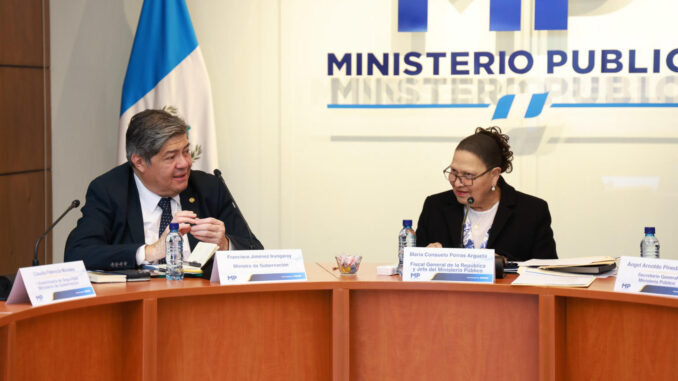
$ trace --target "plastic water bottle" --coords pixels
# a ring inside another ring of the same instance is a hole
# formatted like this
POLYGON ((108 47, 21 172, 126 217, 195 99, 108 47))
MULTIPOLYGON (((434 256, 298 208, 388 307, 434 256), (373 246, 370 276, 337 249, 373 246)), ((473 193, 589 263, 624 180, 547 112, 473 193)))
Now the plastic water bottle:
POLYGON ((181 236, 178 231, 179 227, 179 223, 170 223, 169 226, 170 231, 166 238, 165 246, 166 252, 166 279, 171 280, 182 280, 184 276, 183 265, 183 241, 181 236))
POLYGON ((412 220, 403 220, 403 227, 399 233, 399 241, 398 262, 397 273, 402 275, 403 264, 404 250, 405 247, 416 247, 416 236, 415 232, 412 228, 412 220))
POLYGON ((659 258, 660 245, 658 240, 655 236, 655 227, 645 227, 645 236, 642 240, 640 244, 641 253, 641 257, 648 258, 659 258))

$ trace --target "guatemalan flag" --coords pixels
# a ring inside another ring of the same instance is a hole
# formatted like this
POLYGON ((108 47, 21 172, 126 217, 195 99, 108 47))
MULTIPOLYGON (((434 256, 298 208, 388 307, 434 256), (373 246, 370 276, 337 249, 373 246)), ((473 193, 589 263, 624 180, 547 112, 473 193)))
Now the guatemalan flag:
POLYGON ((118 153, 118 163, 126 162, 125 135, 131 117, 141 111, 151 108, 156 109, 171 108, 189 124, 189 139, 194 160, 193 168, 211 172, 218 164, 211 90, 206 68, 195 34, 187 7, 184 0, 145 0, 143 5, 123 86, 119 132, 118 153))

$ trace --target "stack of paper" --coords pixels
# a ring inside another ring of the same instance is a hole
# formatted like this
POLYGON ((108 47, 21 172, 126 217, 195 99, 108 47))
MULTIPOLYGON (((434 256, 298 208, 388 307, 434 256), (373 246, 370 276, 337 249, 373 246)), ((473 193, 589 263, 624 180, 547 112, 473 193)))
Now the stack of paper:
POLYGON ((594 256, 592 257, 564 258, 565 259, 534 259, 521 263, 521 266, 532 267, 537 267, 544 270, 550 270, 570 273, 583 274, 600 274, 612 270, 616 267, 615 259, 608 256, 594 256))
MULTIPOLYGON (((183 262, 183 268, 184 274, 198 276, 202 275, 203 271, 202 269, 208 261, 212 258, 218 247, 216 244, 203 242, 199 242, 193 250, 188 259, 183 262)), ((163 276, 166 270, 166 264, 149 264, 143 266, 144 269, 153 271, 153 276, 163 276)))
MULTIPOLYGON (((152 264, 148 265, 143 265, 143 269, 151 271, 151 275, 154 277, 159 276, 164 276, 166 269, 166 264, 152 264)), ((199 276, 203 273, 202 269, 198 267, 187 265, 184 261, 183 268, 184 274, 187 275, 187 274, 199 276)))
POLYGON ((595 276, 585 275, 578 275, 538 269, 539 268, 520 267, 518 271, 520 275, 517 279, 512 282, 512 285, 546 286, 580 287, 587 287, 595 280, 595 276))
POLYGON ((88 277, 92 283, 119 283, 126 282, 149 281, 151 277, 150 272, 146 270, 134 269, 120 269, 122 270, 108 271, 98 270, 88 271, 88 277))
POLYGON ((124 274, 116 273, 101 271, 89 271, 87 272, 90 282, 95 283, 123 283, 127 281, 127 276, 124 274))

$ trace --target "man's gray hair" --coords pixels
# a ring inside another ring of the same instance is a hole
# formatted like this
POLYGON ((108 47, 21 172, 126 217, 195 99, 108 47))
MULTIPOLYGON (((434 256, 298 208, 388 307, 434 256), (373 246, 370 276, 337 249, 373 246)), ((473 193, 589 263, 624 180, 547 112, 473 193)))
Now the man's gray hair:
POLYGON ((181 118, 165 110, 159 110, 149 109, 135 114, 131 119, 126 134, 126 155, 127 159, 131 164, 131 158, 134 153, 141 157, 150 165, 151 158, 158 153, 169 139, 178 135, 188 135, 188 126, 181 118))

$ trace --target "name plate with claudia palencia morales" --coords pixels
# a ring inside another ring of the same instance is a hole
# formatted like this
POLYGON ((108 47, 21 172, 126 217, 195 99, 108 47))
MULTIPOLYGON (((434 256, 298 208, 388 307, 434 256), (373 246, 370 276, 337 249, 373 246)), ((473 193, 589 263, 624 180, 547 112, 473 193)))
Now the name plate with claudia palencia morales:
POLYGON ((211 276, 211 282, 219 282, 223 285, 283 282, 298 282, 307 280, 302 253, 298 248, 290 250, 254 250, 220 251, 215 254, 214 266, 211 276))
POLYGON ((433 248, 415 248, 411 247, 404 250, 403 274, 403 281, 431 281, 477 283, 494 283, 495 275, 495 269, 494 250, 488 249, 433 248))
POLYGON ((649 258, 630 257, 621 257, 614 290, 623 292, 653 294, 678 297, 678 260, 673 260, 649 258))
POLYGON ((33 306, 44 305, 76 299, 94 297, 95 293, 86 271, 83 261, 77 261, 31 267, 20 268, 6 303, 13 304, 30 302, 33 306))

